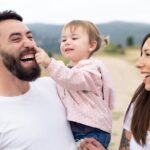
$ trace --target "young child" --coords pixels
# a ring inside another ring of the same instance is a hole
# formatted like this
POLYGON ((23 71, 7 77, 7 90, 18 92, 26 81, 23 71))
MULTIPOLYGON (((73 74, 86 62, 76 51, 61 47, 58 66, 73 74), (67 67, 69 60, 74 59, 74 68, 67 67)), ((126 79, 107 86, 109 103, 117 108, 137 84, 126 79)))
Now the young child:
POLYGON ((47 69, 50 76, 56 81, 57 85, 58 93, 66 109, 67 119, 69 120, 75 141, 83 139, 87 137, 92 137, 98 140, 106 149, 108 146, 111 138, 112 120, 111 111, 113 107, 114 103, 114 93, 111 82, 109 78, 109 74, 107 70, 101 61, 92 59, 90 58, 93 53, 100 49, 102 41, 102 39, 98 30, 94 24, 88 21, 77 20, 73 20, 64 26, 62 32, 60 48, 63 56, 70 60, 70 63, 67 67, 62 61, 58 61, 53 58, 48 57, 45 51, 40 48, 36 48, 37 52, 35 56, 37 63, 41 64, 47 69))

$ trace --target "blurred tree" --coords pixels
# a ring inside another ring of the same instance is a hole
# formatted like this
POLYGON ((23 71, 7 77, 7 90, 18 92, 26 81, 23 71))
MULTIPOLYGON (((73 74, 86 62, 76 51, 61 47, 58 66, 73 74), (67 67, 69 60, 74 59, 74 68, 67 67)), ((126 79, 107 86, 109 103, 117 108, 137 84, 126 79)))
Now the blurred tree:
POLYGON ((128 36, 126 41, 126 45, 129 46, 134 46, 134 40, 133 36, 128 36))
POLYGON ((103 51, 107 53, 114 54, 116 54, 120 53, 120 48, 116 45, 111 43, 111 44, 108 45, 103 48, 103 51))
POLYGON ((53 57, 53 56, 52 52, 47 52, 49 56, 49 57, 53 57))

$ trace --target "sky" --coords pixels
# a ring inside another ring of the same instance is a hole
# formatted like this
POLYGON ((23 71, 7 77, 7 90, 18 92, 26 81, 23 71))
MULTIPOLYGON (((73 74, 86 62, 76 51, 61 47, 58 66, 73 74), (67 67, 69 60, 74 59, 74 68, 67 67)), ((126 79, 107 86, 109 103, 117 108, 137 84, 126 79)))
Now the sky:
POLYGON ((24 18, 24 22, 29 23, 38 23, 59 24, 64 24, 72 20, 77 19, 89 20, 95 23, 105 23, 113 21, 114 21, 137 22, 150 24, 150 1, 148 0, 0 0, 0 11, 2 11, 8 9, 14 10, 18 13, 24 18))

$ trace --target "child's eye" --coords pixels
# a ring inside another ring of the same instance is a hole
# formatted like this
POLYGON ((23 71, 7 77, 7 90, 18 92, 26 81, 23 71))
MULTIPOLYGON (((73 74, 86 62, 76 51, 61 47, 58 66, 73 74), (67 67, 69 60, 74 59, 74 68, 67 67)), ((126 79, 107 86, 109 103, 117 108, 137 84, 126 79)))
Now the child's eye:
POLYGON ((62 39, 61 42, 65 42, 66 40, 67 39, 62 39))
POLYGON ((77 37, 73 37, 72 40, 77 40, 78 38, 77 37))

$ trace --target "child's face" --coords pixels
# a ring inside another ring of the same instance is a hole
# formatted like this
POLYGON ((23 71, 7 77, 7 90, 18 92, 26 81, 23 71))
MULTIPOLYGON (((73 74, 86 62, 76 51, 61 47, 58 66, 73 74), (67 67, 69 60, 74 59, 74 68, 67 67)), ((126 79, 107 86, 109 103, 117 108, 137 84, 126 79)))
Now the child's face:
POLYGON ((94 50, 89 41, 89 39, 88 35, 85 30, 81 27, 76 27, 76 29, 72 31, 68 26, 66 29, 62 31, 61 43, 60 47, 62 55, 68 59, 74 64, 78 63, 79 61, 83 59, 87 59, 92 51, 94 50))

